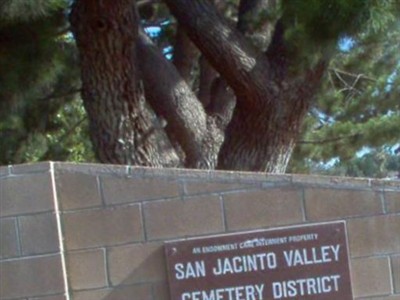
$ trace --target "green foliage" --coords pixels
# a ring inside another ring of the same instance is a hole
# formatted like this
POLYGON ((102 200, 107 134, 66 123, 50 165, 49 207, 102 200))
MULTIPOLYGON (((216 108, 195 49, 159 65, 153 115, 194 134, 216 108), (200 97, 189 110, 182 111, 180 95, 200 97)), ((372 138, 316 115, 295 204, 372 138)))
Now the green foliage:
POLYGON ((45 128, 33 130, 24 124, 26 118, 21 118, 20 114, 12 114, 4 121, 0 123, 0 164, 31 162, 43 160, 74 161, 95 161, 88 136, 88 128, 87 119, 80 99, 75 99, 61 106, 47 122, 45 128))
POLYGON ((334 163, 330 165, 323 164, 310 161, 308 162, 308 166, 307 172, 310 172, 318 174, 340 176, 363 177, 388 178, 400 178, 400 156, 394 154, 392 150, 386 147, 372 150, 362 155, 345 162, 338 160, 334 163))
POLYGON ((284 18, 290 27, 289 34, 297 33, 309 42, 315 43, 328 42, 333 41, 342 36, 357 34, 362 29, 371 29, 374 31, 381 31, 390 22, 394 21, 395 17, 393 8, 397 8, 397 0, 355 0, 351 1, 345 0, 327 0, 323 1, 317 0, 293 0, 282 2, 282 9, 284 18))
POLYGON ((86 162, 96 161, 92 150, 89 137, 88 120, 81 99, 77 98, 61 107, 54 119, 55 127, 59 128, 53 132, 46 132, 46 152, 40 156, 40 160, 56 160, 63 161, 86 162))
MULTIPOLYGON (((279 11, 262 11, 252 23, 256 29, 264 22, 282 16, 287 30, 285 36, 290 52, 297 62, 295 71, 300 72, 323 57, 332 58, 328 74, 315 103, 309 113, 302 129, 302 136, 291 163, 291 172, 312 172, 335 175, 384 177, 392 171, 400 170, 399 157, 390 153, 388 149, 400 143, 398 129, 400 122, 400 62, 398 47, 400 43, 400 1, 393 0, 283 0, 279 11), (369 152, 359 157, 368 146, 369 152)), ((67 11, 71 0, 1 0, 0 5, 0 164, 18 163, 30 161, 47 160, 94 161, 89 141, 87 119, 78 92, 80 85, 76 48, 68 35, 67 11)), ((153 11, 146 11, 145 24, 156 24, 171 17, 164 4, 156 4, 153 11)), ((158 40, 160 47, 172 45, 176 24, 169 25, 158 40)), ((223 1, 226 16, 232 22, 236 21, 238 0, 223 1)))
POLYGON ((68 25, 65 12, 67 1, 61 1, 19 0, 15 1, 2 2, 0 9, 0 149, 0 164, 19 163, 46 159, 59 160, 78 160, 91 159, 92 155, 88 144, 87 129, 87 123, 82 123, 79 128, 72 129, 78 120, 85 117, 81 103, 77 97, 77 92, 80 86, 79 72, 77 61, 77 52, 75 46, 68 38, 66 29, 68 25))
POLYGON ((344 37, 354 36, 362 32, 370 37, 373 32, 375 35, 382 34, 395 19, 395 15, 399 5, 397 0, 326 0, 322 1, 318 0, 292 0, 290 1, 282 1, 281 9, 286 30, 285 35, 288 46, 288 51, 296 62, 296 66, 292 66, 292 72, 296 73, 301 72, 313 65, 322 58, 329 60, 336 51, 336 47, 338 40, 344 37), (314 56, 309 54, 314 52, 314 56))
POLYGON ((31 22, 10 24, 0 27, 0 69, 9 71, 0 73, 0 89, 2 92, 2 103, 15 101, 19 97, 23 97, 28 94, 39 89, 47 84, 51 84, 59 74, 63 72, 65 66, 62 62, 63 59, 62 44, 56 40, 58 34, 56 24, 57 16, 52 16, 31 22))
POLYGON ((68 5, 68 1, 64 0, 2 0, 0 3, 0 18, 2 22, 11 23, 25 21, 31 21, 42 17, 47 16, 57 11, 60 11, 66 9, 68 5))
MULTIPOLYGON (((319 162, 329 162, 333 157, 339 160, 334 170, 352 163, 356 154, 361 152, 365 146, 375 152, 385 146, 390 147, 400 143, 398 129, 400 122, 400 103, 399 99, 400 85, 400 55, 398 48, 400 41, 400 21, 392 16, 398 11, 398 3, 391 1, 381 1, 369 10, 369 20, 360 32, 352 35, 348 35, 336 46, 339 50, 330 63, 329 72, 316 102, 309 114, 303 128, 303 135, 293 157, 291 171, 307 171, 309 164, 313 165, 319 162), (376 21, 377 16, 381 16, 390 8, 381 21, 376 21), (384 24, 386 33, 381 32, 384 24)), ((356 171, 352 173, 347 171, 346 175, 358 176, 356 171)), ((376 176, 380 176, 377 171, 376 176)))

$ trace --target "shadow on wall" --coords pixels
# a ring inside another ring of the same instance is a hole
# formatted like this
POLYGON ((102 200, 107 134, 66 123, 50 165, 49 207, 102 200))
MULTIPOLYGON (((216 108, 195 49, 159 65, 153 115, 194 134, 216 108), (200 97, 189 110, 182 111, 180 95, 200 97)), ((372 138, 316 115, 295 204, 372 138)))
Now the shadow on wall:
MULTIPOLYGON (((71 289, 75 289, 72 293, 72 299, 79 300, 169 300, 169 293, 167 281, 167 275, 164 251, 164 247, 161 243, 151 245, 137 244, 108 248, 105 254, 107 259, 106 272, 102 279, 109 287, 93 290, 76 290, 77 289, 85 289, 83 282, 78 283, 77 280, 83 280, 83 278, 74 278, 71 283, 71 289)), ((89 275, 87 279, 99 277, 98 274, 90 274, 91 270, 87 269, 88 265, 83 264, 72 272, 89 275)))

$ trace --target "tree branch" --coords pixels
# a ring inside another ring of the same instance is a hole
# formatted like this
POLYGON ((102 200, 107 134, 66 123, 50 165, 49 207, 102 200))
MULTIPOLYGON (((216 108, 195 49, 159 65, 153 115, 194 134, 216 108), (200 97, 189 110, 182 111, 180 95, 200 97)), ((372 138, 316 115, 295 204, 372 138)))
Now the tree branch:
POLYGON ((199 54, 199 52, 195 45, 191 42, 183 28, 178 24, 177 32, 175 40, 174 51, 173 62, 178 71, 184 80, 189 84, 191 80, 193 68, 199 54))
POLYGON ((71 90, 61 94, 55 94, 53 93, 45 97, 40 99, 40 101, 48 101, 54 99, 63 98, 69 96, 71 96, 82 91, 82 88, 77 88, 75 89, 71 89, 71 90))
POLYGON ((203 107, 189 87, 169 61, 167 61, 143 31, 140 31, 138 43, 138 48, 141 65, 142 76, 145 90, 146 98, 155 112, 167 121, 166 131, 170 139, 175 140, 179 143, 186 155, 187 159, 191 162, 202 160, 202 146, 207 132, 206 115, 203 107))
POLYGON ((333 143, 342 140, 354 138, 358 137, 361 135, 358 133, 355 134, 346 136, 342 136, 331 138, 324 139, 320 140, 312 140, 314 141, 308 140, 310 141, 303 140, 299 140, 298 143, 301 144, 322 144, 333 143))
POLYGON ((211 94, 211 88, 213 84, 213 82, 219 75, 215 70, 209 63, 206 58, 202 55, 199 60, 199 67, 200 71, 199 78, 199 86, 198 97, 199 101, 203 104, 204 107, 206 107, 210 104, 211 94))
POLYGON ((77 128, 86 120, 87 120, 87 116, 84 116, 76 123, 62 136, 60 138, 58 142, 60 143, 67 139, 70 135, 74 133, 77 128))
POLYGON ((207 0, 192 0, 189 6, 186 0, 164 0, 181 25, 184 26, 189 36, 211 64, 227 81, 230 86, 234 89, 236 93, 242 94, 253 89, 255 85, 264 89, 268 89, 273 92, 274 90, 273 82, 268 82, 271 78, 267 75, 271 67, 262 52, 255 49, 239 31, 229 25, 222 15, 220 15, 213 4, 207 0))
MULTIPOLYGON (((210 64, 207 60, 204 55, 201 55, 199 62, 200 73, 199 80, 199 88, 198 97, 202 104, 207 109, 207 113, 212 113, 213 107, 214 106, 219 104, 215 102, 222 98, 227 101, 227 95, 223 91, 227 85, 226 81, 222 80, 220 75, 210 64), (217 95, 214 93, 216 88, 219 91, 217 95), (226 86, 222 88, 221 84, 226 86), (218 80, 218 84, 214 83, 218 80)), ((212 0, 217 10, 222 13, 226 10, 228 3, 222 0, 212 0)), ((233 94, 232 101, 235 101, 233 94)), ((225 113, 222 114, 225 115, 225 113)))
POLYGON ((331 71, 335 73, 336 74, 343 74, 351 77, 355 77, 358 81, 358 79, 363 79, 375 82, 377 81, 376 79, 365 75, 361 73, 359 74, 352 73, 342 70, 335 68, 329 68, 329 71, 331 71))

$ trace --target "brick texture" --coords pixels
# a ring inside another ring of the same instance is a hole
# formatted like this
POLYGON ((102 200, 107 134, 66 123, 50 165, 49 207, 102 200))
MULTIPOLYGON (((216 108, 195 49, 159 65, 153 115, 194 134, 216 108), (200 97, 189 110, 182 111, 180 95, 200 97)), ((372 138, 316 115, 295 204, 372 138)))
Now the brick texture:
POLYGON ((72 300, 98 300, 102 299, 107 300, 157 300, 152 298, 152 290, 151 285, 137 285, 135 286, 131 286, 119 287, 111 289, 94 290, 78 292, 73 293, 72 300))
POLYGON ((370 185, 370 179, 362 178, 339 177, 331 176, 314 175, 306 174, 291 174, 293 184, 306 186, 313 187, 327 187, 335 189, 346 188, 355 188, 360 187, 364 188, 370 185))
POLYGON ((10 166, 10 173, 16 175, 21 175, 33 173, 42 173, 49 172, 50 170, 50 162, 39 162, 37 163, 29 163, 18 165, 14 165, 10 166))
POLYGON ((389 213, 396 213, 400 212, 400 192, 385 192, 385 197, 387 209, 388 214, 389 213))
POLYGON ((106 286, 107 284, 105 260, 105 251, 102 249, 94 249, 96 250, 82 251, 78 252, 68 253, 67 258, 67 266, 68 274, 70 285, 73 290, 87 289, 102 288, 106 286))
POLYGON ((356 299, 359 300, 400 300, 400 294, 396 295, 391 295, 378 297, 358 298, 356 299))
POLYGON ((41 212, 53 210, 53 199, 50 174, 32 174, 28 176, 0 178, 0 217, 18 215, 29 213, 41 212))
POLYGON ((169 287, 167 282, 159 282, 161 283, 157 283, 153 284, 153 286, 154 300, 171 300, 169 291, 169 287))
POLYGON ((303 218, 301 196, 301 192, 298 190, 269 189, 269 190, 254 191, 224 195, 225 210, 227 226, 227 230, 251 229, 277 225, 290 224, 298 222, 302 222, 303 218))
POLYGON ((241 184, 222 183, 208 182, 186 182, 185 185, 185 189, 186 193, 190 195, 197 194, 205 194, 216 193, 241 190, 250 188, 249 187, 249 186, 241 184))
POLYGON ((400 255, 396 255, 391 258, 392 268, 393 276, 394 288, 395 292, 400 294, 400 255))
POLYGON ((112 248, 109 253, 108 260, 110 279, 112 285, 122 285, 133 284, 143 282, 153 282, 162 280, 166 280, 166 265, 163 245, 156 243, 151 243, 147 244, 139 244, 112 248))
POLYGON ((400 184, 394 181, 299 175, 275 176, 261 173, 213 172, 198 170, 158 169, 137 167, 97 165, 93 164, 83 165, 63 163, 44 163, 35 165, 12 166, 0 168, 0 300, 66 300, 59 244, 50 171, 54 171, 60 211, 63 239, 66 250, 66 271, 72 300, 170 300, 163 243, 172 239, 187 238, 322 221, 346 220, 351 260, 351 274, 355 300, 400 300, 400 184))
POLYGON ((90 207, 99 206, 102 204, 97 181, 97 177, 92 175, 72 173, 58 173, 56 176, 56 185, 58 198, 61 208, 65 210, 86 208, 90 207))
POLYGON ((353 297, 363 297, 372 296, 387 295, 391 293, 391 280, 389 262, 387 257, 379 257, 375 258, 367 258, 357 259, 353 260, 351 264, 352 268, 352 275, 353 297))
POLYGON ((20 260, 16 260, 0 262, 0 299, 16 298, 40 296, 64 293, 64 289, 61 264, 61 260, 59 255, 54 255, 52 256, 48 256, 36 258, 32 258, 20 260))
POLYGON ((144 205, 144 212, 147 236, 148 240, 175 238, 178 237, 203 234, 221 232, 223 231, 223 222, 222 218, 221 205, 218 197, 211 196, 206 198, 197 198, 184 201, 179 200, 175 200, 155 202, 149 202, 144 205))
POLYGON ((16 219, 12 218, 8 218, 6 219, 0 219, 0 259, 8 258, 18 256, 19 254, 16 223, 16 219))
POLYGON ((0 177, 9 175, 9 168, 6 166, 0 166, 0 177))
POLYGON ((131 178, 118 178, 102 177, 102 184, 104 197, 107 204, 113 204, 155 199, 162 199, 180 196, 180 188, 175 180, 158 179, 158 178, 151 179, 131 178))
POLYGON ((74 213, 70 213, 63 215, 63 222, 66 245, 67 249, 80 249, 92 247, 108 246, 127 243, 142 240, 143 236, 142 224, 139 205, 127 207, 123 207, 97 210, 83 211, 74 213))
POLYGON ((382 213, 383 209, 379 193, 368 191, 350 190, 328 189, 305 189, 305 197, 306 213, 307 219, 312 221, 331 220, 346 217, 363 215, 364 216, 382 213))
POLYGON ((390 253, 396 253, 400 252, 400 215, 383 215, 374 217, 355 219, 349 220, 347 224, 349 240, 350 253, 352 257, 375 255, 390 253))
POLYGON ((19 218, 19 224, 22 252, 23 255, 29 255, 46 253, 55 252, 59 251, 59 244, 57 228, 56 217, 54 213, 47 213, 43 214, 33 215, 27 216, 23 216, 19 218))
POLYGON ((29 298, 29 300, 66 300, 66 299, 65 295, 55 295, 51 296, 41 297, 33 298, 29 298))

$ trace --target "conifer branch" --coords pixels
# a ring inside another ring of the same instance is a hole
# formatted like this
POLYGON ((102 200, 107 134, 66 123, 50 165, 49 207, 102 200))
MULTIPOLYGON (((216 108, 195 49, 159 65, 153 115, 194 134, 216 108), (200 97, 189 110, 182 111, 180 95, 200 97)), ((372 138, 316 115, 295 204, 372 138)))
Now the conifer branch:
POLYGON ((83 124, 83 122, 87 120, 87 115, 86 115, 83 117, 70 128, 69 129, 68 131, 61 136, 58 142, 60 142, 59 143, 64 141, 72 134, 73 134, 78 127, 83 124))
MULTIPOLYGON (((60 144, 63 142, 70 136, 74 133, 79 126, 83 124, 83 122, 87 120, 87 116, 86 115, 83 117, 70 128, 69 127, 68 131, 63 134, 58 140, 58 144, 60 144)), ((39 161, 41 161, 46 160, 50 158, 51 153, 53 149, 52 147, 51 147, 47 149, 47 150, 44 154, 43 153, 39 159, 39 161)))
POLYGON ((299 140, 298 143, 301 144, 323 144, 332 143, 343 140, 348 139, 360 137, 360 134, 358 133, 354 134, 345 136, 341 136, 337 137, 324 139, 318 140, 299 140))
POLYGON ((61 94, 55 94, 53 93, 47 96, 40 99, 40 101, 47 101, 55 99, 67 97, 73 95, 82 91, 82 88, 77 88, 75 89, 71 89, 71 90, 61 94))
POLYGON ((374 78, 373 78, 361 73, 359 74, 351 73, 340 69, 334 68, 330 68, 329 71, 331 71, 335 73, 336 74, 341 74, 346 75, 352 77, 359 78, 375 82, 378 80, 374 78))

